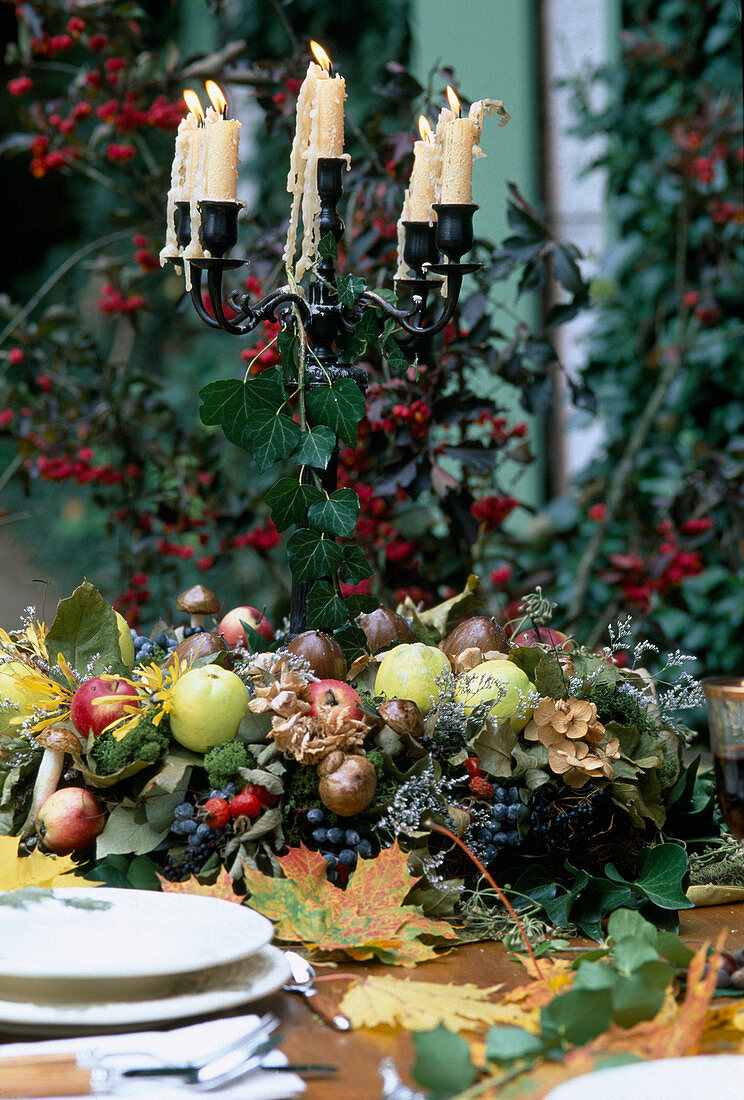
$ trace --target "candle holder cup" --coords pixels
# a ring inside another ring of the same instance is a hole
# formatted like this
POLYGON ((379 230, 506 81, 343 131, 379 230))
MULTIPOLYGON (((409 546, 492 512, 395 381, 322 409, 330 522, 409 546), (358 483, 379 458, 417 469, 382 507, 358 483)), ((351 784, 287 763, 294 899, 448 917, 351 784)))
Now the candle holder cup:
POLYGON ((437 215, 436 243, 439 249, 451 263, 458 263, 463 255, 471 250, 474 244, 473 217, 479 206, 475 204, 446 204, 438 203, 431 206, 437 215))
POLYGON ((436 241, 436 225, 418 221, 403 221, 405 232, 404 261, 407 266, 414 271, 418 279, 424 278, 423 266, 437 263, 439 259, 439 253, 436 241))
POLYGON ((183 250, 188 246, 191 240, 191 224, 190 203, 187 201, 178 201, 175 203, 174 220, 174 225, 177 241, 180 249, 183 250))
POLYGON ((199 235, 201 245, 211 256, 220 259, 238 242, 238 214, 241 206, 239 202, 204 200, 197 203, 201 216, 201 225, 199 235))

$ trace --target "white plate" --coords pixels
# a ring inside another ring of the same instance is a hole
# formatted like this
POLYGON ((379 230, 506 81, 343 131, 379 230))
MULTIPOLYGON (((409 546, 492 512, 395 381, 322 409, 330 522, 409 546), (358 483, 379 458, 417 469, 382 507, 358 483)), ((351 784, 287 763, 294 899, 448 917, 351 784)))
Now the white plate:
POLYGON ((718 1056, 699 1056, 675 1059, 664 1059, 599 1070, 563 1083, 548 1094, 544 1100, 619 1100, 628 1100, 632 1097, 648 1097, 654 1100, 698 1100, 711 1094, 735 1100, 742 1096, 742 1083, 744 1079, 744 1056, 722 1054, 718 1056))
POLYGON ((217 966, 245 957, 269 944, 274 930, 270 921, 246 906, 207 896, 103 887, 99 888, 67 888, 50 891, 22 890, 0 896, 0 995, 7 994, 12 982, 32 980, 59 981, 72 979, 107 980, 149 979, 217 966))
POLYGON ((100 1001, 31 1002, 0 1000, 0 1030, 13 1033, 42 1032, 46 1035, 55 1035, 140 1027, 145 1024, 161 1023, 225 1011, 276 992, 292 976, 283 952, 272 946, 267 946, 243 960, 182 978, 180 991, 171 996, 145 999, 100 1001))

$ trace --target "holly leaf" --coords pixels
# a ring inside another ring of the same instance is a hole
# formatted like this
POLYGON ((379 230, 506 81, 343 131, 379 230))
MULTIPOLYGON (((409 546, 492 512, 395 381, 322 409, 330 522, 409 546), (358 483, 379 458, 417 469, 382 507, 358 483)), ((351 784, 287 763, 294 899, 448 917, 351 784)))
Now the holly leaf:
POLYGON ((349 988, 340 1005, 340 1010, 349 1017, 354 1028, 387 1026, 403 1028, 408 1031, 421 1031, 439 1023, 456 1032, 474 1030, 477 1024, 508 1024, 523 1023, 526 1014, 516 1006, 493 1003, 490 999, 503 985, 496 985, 485 988, 469 983, 457 984, 428 982, 390 976, 369 974, 362 977, 349 988))
POLYGON ((116 674, 125 674, 127 670, 121 658, 118 623, 115 612, 94 586, 86 580, 76 588, 70 597, 59 602, 54 620, 46 637, 47 650, 54 661, 60 652, 72 669, 87 678, 107 671, 116 674))
POLYGON ((348 544, 343 547, 343 561, 340 567, 339 575, 341 580, 346 584, 355 585, 372 576, 374 572, 367 559, 361 547, 355 544, 348 544))
POLYGON ((295 581, 312 580, 332 575, 338 568, 342 560, 342 548, 332 540, 313 530, 301 529, 294 532, 288 540, 287 547, 290 568, 295 581))
POLYGON ((286 878, 271 878, 244 865, 244 877, 251 906, 276 923, 275 934, 278 939, 301 943, 320 952, 343 952, 360 961, 375 957, 388 964, 411 966, 435 955, 434 947, 421 941, 421 936, 449 939, 458 939, 449 923, 427 919, 418 907, 404 904, 406 894, 418 880, 409 875, 406 854, 396 845, 382 851, 375 860, 361 860, 345 892, 327 881, 325 861, 321 855, 304 847, 293 849, 278 861, 286 878))
POLYGON ((336 288, 340 304, 347 307, 352 307, 359 298, 366 288, 366 282, 363 277, 352 274, 339 276, 336 281, 336 288))
POLYGON ((307 601, 307 625, 309 629, 318 629, 328 631, 332 631, 348 621, 348 612, 343 599, 336 594, 332 586, 327 581, 316 581, 309 593, 307 601))
POLYGON ((327 386, 323 385, 312 388, 307 392, 306 399, 307 410, 314 424, 325 425, 350 446, 355 446, 357 441, 357 423, 365 416, 366 409, 365 398, 356 384, 351 378, 343 378, 327 386))
POLYGON ((245 431, 248 421, 248 411, 246 405, 247 384, 237 379, 214 381, 201 389, 199 395, 202 402, 199 412, 202 423, 209 426, 216 425, 221 427, 227 439, 236 446, 244 447, 245 431))
POLYGON ((360 504, 359 498, 353 488, 343 488, 332 492, 327 498, 321 495, 321 499, 312 503, 308 509, 307 514, 308 521, 313 528, 327 534, 345 537, 350 537, 355 528, 359 512, 360 504))
POLYGON ((327 427, 321 425, 301 433, 299 445, 293 457, 298 465, 306 465, 315 468, 325 469, 332 456, 336 443, 336 435, 327 427))
POLYGON ((181 882, 172 882, 160 875, 157 876, 160 882, 162 891, 167 892, 213 897, 239 904, 244 902, 245 898, 236 894, 233 885, 233 879, 223 866, 215 882, 211 884, 203 884, 193 875, 181 882))
POLYGON ((283 531, 293 525, 304 521, 307 517, 308 508, 315 502, 325 499, 321 490, 314 485, 299 482, 296 478, 285 477, 279 479, 266 494, 265 499, 272 511, 272 519, 277 531, 283 531))

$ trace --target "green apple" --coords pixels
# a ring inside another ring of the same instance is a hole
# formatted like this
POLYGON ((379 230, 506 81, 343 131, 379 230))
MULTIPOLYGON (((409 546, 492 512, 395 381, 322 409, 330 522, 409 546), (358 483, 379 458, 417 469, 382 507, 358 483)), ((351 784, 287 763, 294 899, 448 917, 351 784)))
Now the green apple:
POLYGON ((435 706, 442 686, 435 681, 440 678, 451 675, 451 665, 446 655, 440 649, 420 643, 399 644, 388 652, 380 663, 375 683, 375 695, 389 699, 396 698, 413 700, 424 714, 435 706))
POLYGON ((524 707, 524 701, 528 694, 536 690, 524 671, 511 661, 495 659, 481 663, 470 671, 459 676, 455 685, 455 700, 463 705, 466 715, 470 715, 476 706, 494 699, 489 714, 500 720, 510 718, 512 726, 517 733, 524 727, 531 716, 531 709, 524 707))
POLYGON ((135 664, 135 656, 134 645, 130 629, 126 621, 120 613, 115 612, 116 616, 119 635, 119 645, 122 661, 129 672, 135 664))
POLYGON ((24 663, 17 661, 9 661, 0 664, 0 736, 5 736, 17 731, 17 727, 10 724, 11 719, 20 715, 25 717, 31 714, 34 704, 38 701, 37 696, 29 679, 29 669, 24 663), (6 704, 17 704, 18 709, 11 705, 6 704))
POLYGON ((214 664, 192 669, 178 679, 171 692, 172 708, 170 712, 171 731, 175 740, 186 748, 203 753, 216 746, 234 740, 240 723, 248 711, 249 694, 244 684, 235 673, 214 664))

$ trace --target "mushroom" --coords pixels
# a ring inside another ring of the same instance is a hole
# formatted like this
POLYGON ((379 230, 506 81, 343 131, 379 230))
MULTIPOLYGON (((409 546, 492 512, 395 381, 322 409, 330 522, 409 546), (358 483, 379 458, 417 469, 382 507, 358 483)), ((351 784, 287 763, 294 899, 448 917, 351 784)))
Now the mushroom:
POLYGON ((204 628, 204 614, 214 614, 219 610, 220 604, 216 594, 209 588, 200 584, 196 584, 186 590, 179 595, 177 602, 177 610, 190 614, 190 626, 204 628))
MULTIPOLYGON (((374 766, 367 757, 358 755, 346 756, 340 755, 342 760, 327 774, 323 774, 319 783, 319 796, 326 808, 342 817, 350 817, 361 812, 369 806, 374 796, 376 788, 376 775, 374 766)), ((318 772, 332 766, 336 760, 325 758, 318 767, 318 772)), ((333 758, 338 757, 335 752, 328 755, 333 758)))
POLYGON ((380 704, 378 710, 385 724, 375 737, 375 743, 383 750, 394 756, 405 746, 415 755, 424 756, 426 750, 420 745, 419 740, 425 732, 423 716, 419 707, 414 701, 406 699, 391 699, 380 704))
POLYGON ((66 754, 77 755, 83 750, 81 740, 71 731, 63 727, 55 727, 44 730, 37 738, 37 742, 44 747, 44 751, 35 780, 30 807, 20 834, 27 837, 34 832, 39 811, 45 802, 57 789, 63 770, 66 754))

